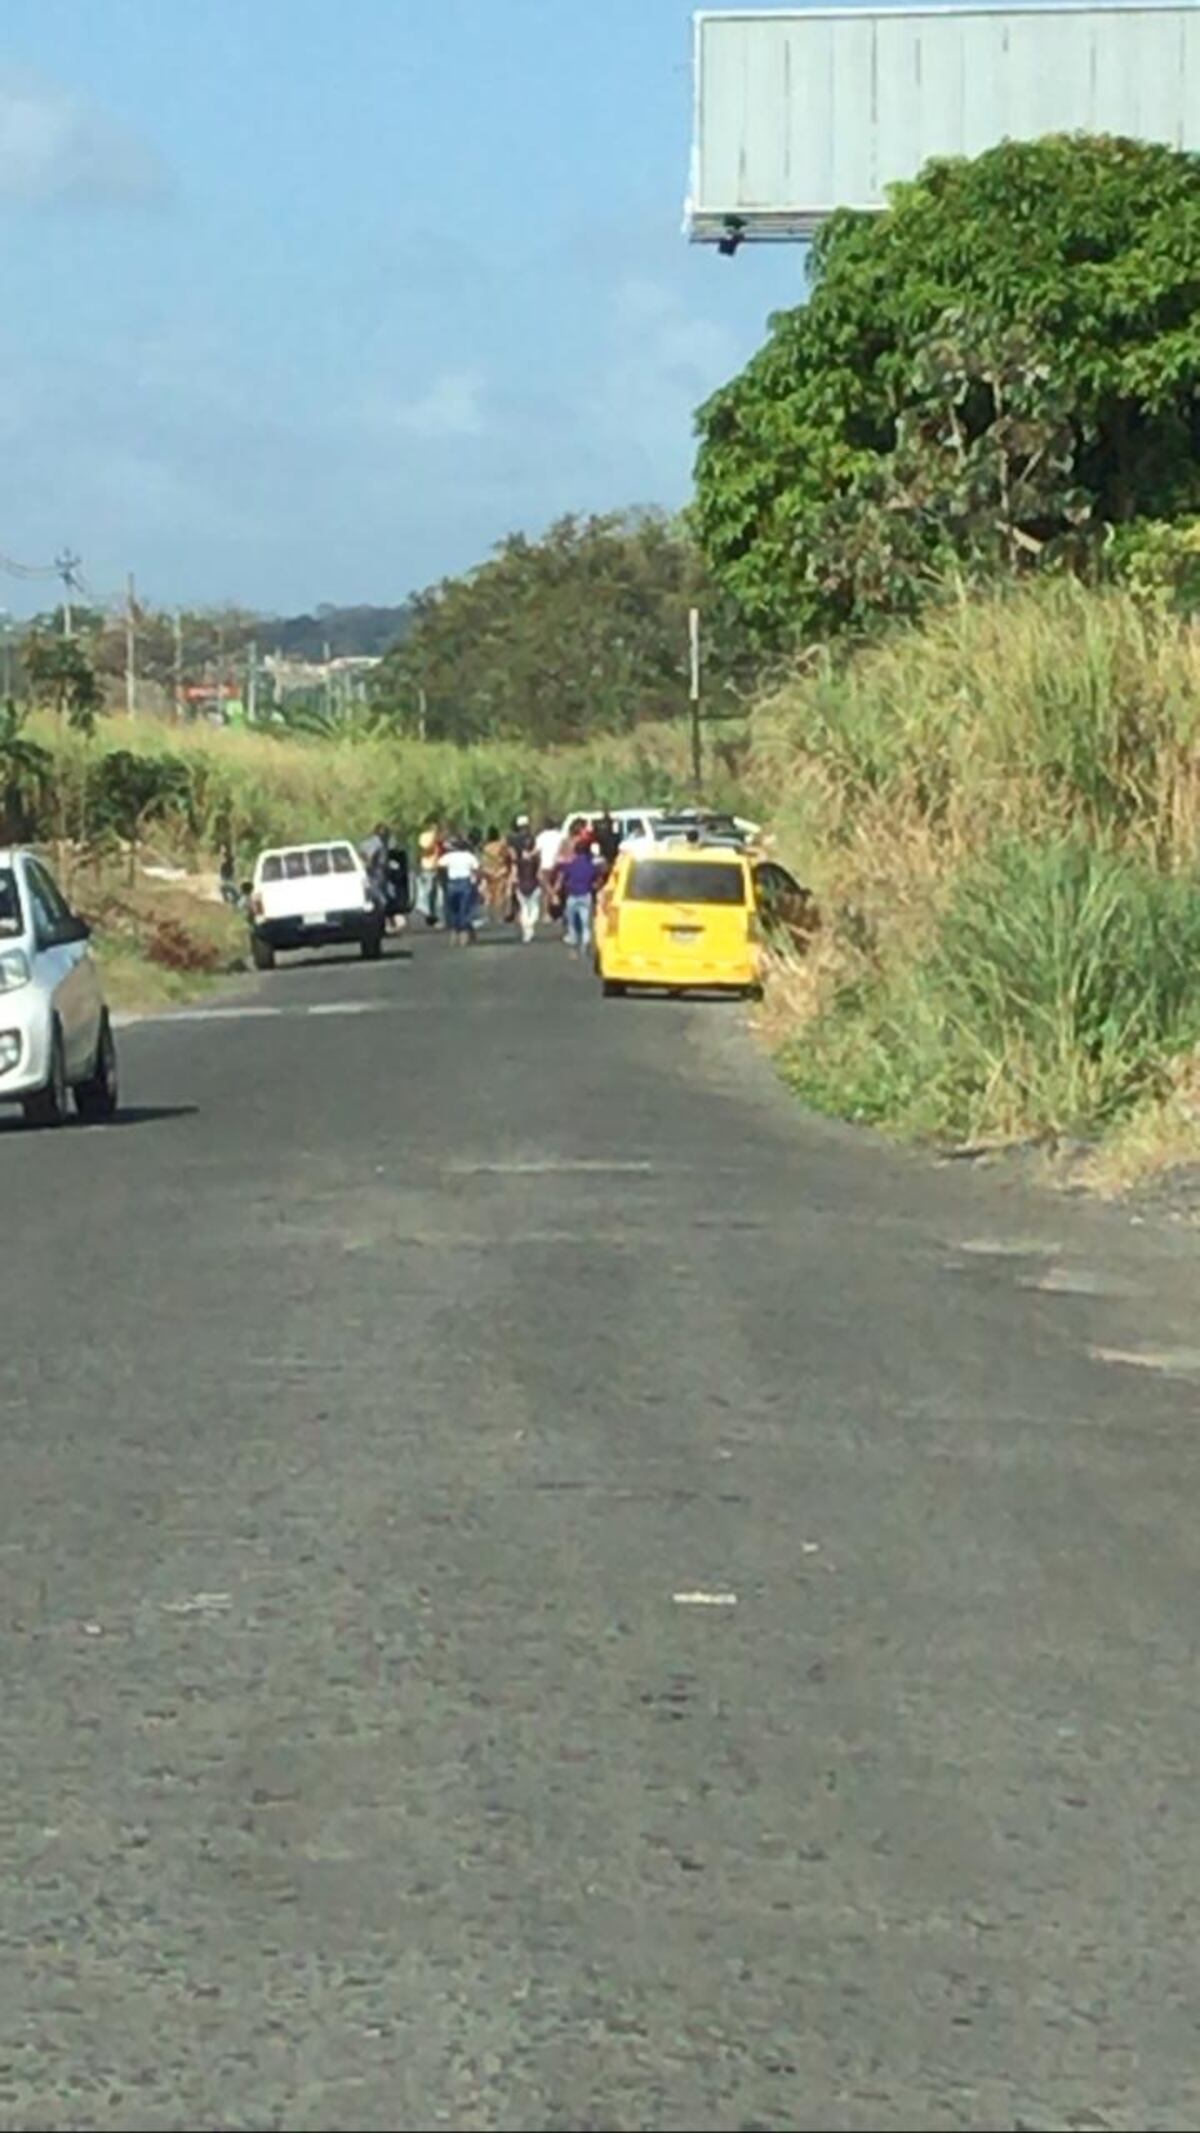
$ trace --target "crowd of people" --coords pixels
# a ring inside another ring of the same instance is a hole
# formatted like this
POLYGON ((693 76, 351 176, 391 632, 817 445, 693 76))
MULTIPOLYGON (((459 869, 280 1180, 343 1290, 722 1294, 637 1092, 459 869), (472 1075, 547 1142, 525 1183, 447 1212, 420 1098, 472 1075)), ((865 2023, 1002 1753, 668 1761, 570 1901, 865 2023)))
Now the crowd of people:
MULTIPOLYGON (((506 833, 496 825, 463 829, 429 821, 419 834, 412 902, 413 913, 429 928, 445 927, 455 945, 469 945, 485 920, 518 926, 522 943, 531 944, 544 923, 558 929, 572 950, 582 955, 590 948, 595 897, 617 856, 621 836, 607 810, 593 821, 578 823, 569 836, 548 820, 536 833, 528 815, 519 813, 506 833)), ((387 855, 391 847, 385 830, 378 830, 362 849, 369 876, 386 896, 387 855)), ((405 862, 405 906, 407 910, 408 868, 405 862)))

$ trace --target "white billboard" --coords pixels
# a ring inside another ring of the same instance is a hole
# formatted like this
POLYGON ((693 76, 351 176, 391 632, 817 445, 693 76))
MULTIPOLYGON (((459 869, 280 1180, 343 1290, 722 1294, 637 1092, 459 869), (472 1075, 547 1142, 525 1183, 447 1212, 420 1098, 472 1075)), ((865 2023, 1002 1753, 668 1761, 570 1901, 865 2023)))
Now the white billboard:
POLYGON ((1200 151, 1200 6, 1192 0, 1090 6, 1054 0, 1040 5, 701 11, 694 19, 695 112, 691 192, 686 211, 686 234, 700 243, 804 238, 837 206, 879 209, 890 183, 914 176, 931 156, 975 155, 998 142, 1066 132, 1114 134, 1200 151))

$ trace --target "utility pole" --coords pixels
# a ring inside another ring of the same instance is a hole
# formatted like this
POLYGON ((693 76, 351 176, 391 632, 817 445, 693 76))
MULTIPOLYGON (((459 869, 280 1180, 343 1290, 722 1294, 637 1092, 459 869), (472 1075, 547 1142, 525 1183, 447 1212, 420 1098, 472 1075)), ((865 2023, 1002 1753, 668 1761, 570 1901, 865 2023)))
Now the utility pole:
POLYGON ((331 717, 332 713, 332 692, 331 647, 327 640, 323 645, 324 665, 324 702, 326 718, 331 717))
POLYGON ((427 698, 424 684, 418 684, 418 737, 421 742, 426 741, 427 719, 427 698))
POLYGON ((69 638, 73 635, 73 619, 71 601, 71 593, 78 583, 77 575, 81 559, 68 548, 64 548, 55 559, 54 569, 63 581, 63 636, 69 638))
POLYGON ((135 629, 136 611, 134 574, 130 572, 127 578, 127 590, 125 614, 125 699, 126 713, 132 720, 136 715, 136 642, 135 629))
POLYGON ((225 686, 225 637, 223 622, 218 624, 217 641, 217 664, 216 687, 218 709, 220 722, 224 724, 225 686))
POLYGON ((5 704, 11 703, 13 698, 12 681, 12 619, 8 611, 4 611, 2 616, 3 636, 3 700, 5 704))
POLYGON ((253 723, 257 715, 257 694, 258 664, 257 643, 252 641, 248 647, 247 656, 246 711, 248 722, 253 723))
POLYGON ((176 609, 173 616, 173 687, 174 713, 177 724, 182 722, 183 710, 183 653, 182 620, 180 611, 176 609))
POLYGON ((701 736, 701 642, 699 609, 694 606, 689 608, 689 660, 690 676, 692 780, 696 802, 700 802, 703 795, 703 774, 701 736))

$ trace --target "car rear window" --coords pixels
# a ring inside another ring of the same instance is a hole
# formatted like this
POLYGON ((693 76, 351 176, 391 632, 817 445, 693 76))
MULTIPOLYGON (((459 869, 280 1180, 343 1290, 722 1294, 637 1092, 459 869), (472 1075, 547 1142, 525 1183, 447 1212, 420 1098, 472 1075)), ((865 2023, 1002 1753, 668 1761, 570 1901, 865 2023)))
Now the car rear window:
POLYGON ((262 862, 261 879, 266 882, 328 876, 331 872, 344 875, 354 873, 356 869, 355 857, 350 844, 306 847, 266 855, 262 862))
POLYGON ((12 937, 24 931, 19 891, 15 875, 11 869, 0 869, 0 937, 12 937))
POLYGON ((635 862, 631 869, 626 894, 629 901, 660 903, 745 906, 745 876, 741 867, 717 861, 645 859, 635 862))

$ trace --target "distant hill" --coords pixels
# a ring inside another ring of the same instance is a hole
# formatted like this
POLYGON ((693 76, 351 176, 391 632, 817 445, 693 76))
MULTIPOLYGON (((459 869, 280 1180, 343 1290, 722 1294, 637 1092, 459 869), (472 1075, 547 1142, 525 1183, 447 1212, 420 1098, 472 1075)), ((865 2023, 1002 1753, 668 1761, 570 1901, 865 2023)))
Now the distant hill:
POLYGON ((394 607, 360 606, 338 607, 322 603, 314 613, 287 618, 268 618, 260 625, 258 639, 260 652, 281 653, 293 659, 317 662, 324 658, 327 644, 332 657, 359 656, 380 656, 406 635, 412 615, 409 604, 394 607))

